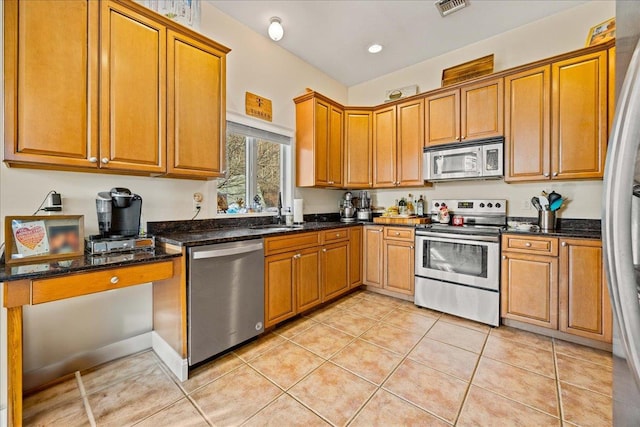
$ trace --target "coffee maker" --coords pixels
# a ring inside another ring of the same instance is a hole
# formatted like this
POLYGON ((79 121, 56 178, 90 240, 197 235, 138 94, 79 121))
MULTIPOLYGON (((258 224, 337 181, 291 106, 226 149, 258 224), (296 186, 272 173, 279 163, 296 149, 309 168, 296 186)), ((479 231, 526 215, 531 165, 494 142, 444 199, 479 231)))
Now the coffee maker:
POLYGON ((346 192, 343 198, 340 203, 340 210, 341 222, 355 222, 356 218, 355 219, 356 209, 353 205, 353 196, 351 192, 346 192))
POLYGON ((138 195, 133 193, 127 188, 116 187, 107 192, 99 192, 96 201, 96 205, 100 235, 101 238, 110 238, 129 237, 138 235, 140 227, 140 223, 142 203, 142 198, 138 195))

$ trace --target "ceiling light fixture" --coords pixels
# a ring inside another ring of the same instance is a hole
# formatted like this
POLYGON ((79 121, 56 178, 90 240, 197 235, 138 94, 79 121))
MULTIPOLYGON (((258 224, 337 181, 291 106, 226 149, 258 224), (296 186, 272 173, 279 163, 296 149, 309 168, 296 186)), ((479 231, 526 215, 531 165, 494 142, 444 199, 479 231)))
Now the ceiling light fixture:
POLYGON ((379 44, 374 43, 368 47, 368 52, 374 54, 381 52, 383 48, 383 46, 379 44))
POLYGON ((269 36, 272 40, 277 42, 282 39, 284 34, 284 30, 281 21, 280 17, 272 17, 270 20, 270 24, 268 28, 268 32, 269 36))

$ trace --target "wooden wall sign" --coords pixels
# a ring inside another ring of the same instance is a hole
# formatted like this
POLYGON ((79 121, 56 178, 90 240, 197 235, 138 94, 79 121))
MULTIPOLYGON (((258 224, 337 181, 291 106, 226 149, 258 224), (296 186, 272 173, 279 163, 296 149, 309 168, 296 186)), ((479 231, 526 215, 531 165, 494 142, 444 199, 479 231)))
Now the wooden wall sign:
POLYGON ((245 107, 247 115, 271 122, 272 120, 272 100, 264 98, 250 92, 246 92, 245 99, 245 107))
POLYGON ((493 73, 494 63, 494 55, 492 54, 443 70, 442 76, 442 87, 443 87, 458 83, 485 75, 493 73))

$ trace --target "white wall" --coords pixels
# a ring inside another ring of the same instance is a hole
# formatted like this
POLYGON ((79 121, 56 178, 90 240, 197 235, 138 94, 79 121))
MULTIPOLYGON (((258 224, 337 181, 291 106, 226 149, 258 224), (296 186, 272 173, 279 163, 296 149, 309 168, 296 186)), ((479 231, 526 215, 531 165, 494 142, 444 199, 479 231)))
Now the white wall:
MULTIPOLYGON (((615 15, 615 1, 592 1, 566 11, 431 59, 349 88, 349 105, 374 105, 382 103, 386 90, 416 84, 423 93, 441 86, 441 70, 491 53, 495 54, 495 70, 499 71, 584 47, 585 41, 590 27, 615 15)), ((505 198, 509 200, 508 216, 537 216, 534 210, 524 208, 524 201, 544 189, 549 190, 553 189, 572 200, 558 213, 561 218, 600 218, 601 206, 602 180, 549 183, 506 184, 502 181, 489 181, 434 184, 434 188, 421 190, 415 189, 398 191, 394 190, 374 190, 372 196, 377 205, 388 206, 397 199, 408 194, 424 194, 428 199, 461 197, 470 198, 505 198)))
MULTIPOLYGON (((98 231, 94 200, 97 192, 117 186, 128 187, 143 197, 143 216, 146 221, 181 220, 192 217, 192 194, 197 191, 206 195, 200 219, 215 215, 214 201, 215 183, 209 182, 83 173, 62 172, 9 168, 4 164, 0 164, 0 218, 10 215, 31 215, 49 190, 54 189, 62 194, 65 214, 81 214, 85 216, 85 232, 92 235, 98 231)), ((222 13, 206 2, 202 2, 201 32, 232 49, 227 62, 227 106, 229 111, 244 113, 245 90, 273 99, 273 124, 292 130, 295 126, 293 98, 303 93, 309 85, 341 102, 347 102, 347 88, 270 41, 222 13)), ((151 288, 147 285, 139 287, 25 309, 25 349, 24 370, 30 371, 65 359, 73 355, 94 349, 150 330, 152 326, 151 314, 151 288)), ((299 189, 294 195, 308 199, 305 212, 322 212, 335 211, 341 192, 299 189)), ((0 339, 0 382, 0 409, 6 407, 6 344, 3 333, 0 339)), ((3 331, 6 312, 3 308, 1 318, 3 331)))

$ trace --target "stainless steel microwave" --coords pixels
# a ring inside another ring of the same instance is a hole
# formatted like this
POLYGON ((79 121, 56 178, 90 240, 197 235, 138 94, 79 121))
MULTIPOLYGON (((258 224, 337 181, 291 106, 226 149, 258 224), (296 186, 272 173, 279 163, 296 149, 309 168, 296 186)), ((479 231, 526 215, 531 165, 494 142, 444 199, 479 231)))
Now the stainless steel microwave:
POLYGON ((494 139, 465 143, 456 143, 433 147, 425 148, 423 156, 423 172, 425 181, 441 181, 465 179, 493 179, 503 177, 504 173, 503 164, 504 138, 492 138, 494 139))

